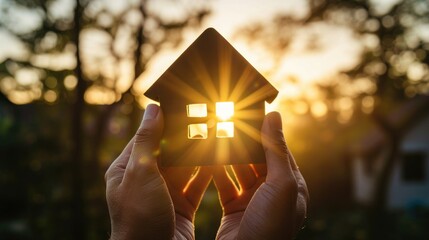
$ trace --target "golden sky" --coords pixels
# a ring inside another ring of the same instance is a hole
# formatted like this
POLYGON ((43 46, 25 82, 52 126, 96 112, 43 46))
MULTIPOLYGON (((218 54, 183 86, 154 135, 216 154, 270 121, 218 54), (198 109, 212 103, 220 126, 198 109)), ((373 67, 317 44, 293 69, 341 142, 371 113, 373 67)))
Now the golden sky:
MULTIPOLYGON (((197 5, 207 5, 212 12, 199 29, 185 30, 183 43, 176 49, 165 49, 159 52, 151 59, 145 72, 137 80, 133 88, 139 97, 206 28, 213 27, 219 32, 259 71, 280 91, 278 98, 267 108, 280 110, 279 103, 284 99, 297 99, 302 96, 313 101, 311 106, 303 102, 296 105, 296 113, 303 113, 310 111, 316 116, 323 116, 328 108, 320 99, 317 92, 311 88, 315 82, 346 77, 338 73, 352 69, 359 62, 359 58, 363 51, 378 44, 377 39, 371 36, 358 40, 352 30, 346 27, 322 22, 311 23, 294 31, 289 50, 276 59, 257 41, 251 45, 236 34, 238 29, 256 23, 270 24, 276 15, 285 14, 298 19, 304 17, 308 14, 307 0, 267 0, 263 1, 251 0, 237 0, 183 1, 157 0, 149 2, 148 9, 160 11, 171 19, 182 17, 186 12, 180 4, 197 5), (309 36, 316 36, 320 48, 316 51, 308 51, 308 42, 312 41, 309 36), (293 85, 287 79, 298 79, 293 85)), ((126 59, 118 64, 110 59, 110 40, 108 34, 102 31, 88 28, 81 32, 82 58, 90 64, 86 64, 88 71, 101 71, 106 78, 118 77, 117 90, 126 89, 133 82, 133 61, 126 59)), ((49 102, 55 102, 58 96, 54 89, 42 93, 38 84, 43 76, 37 71, 30 69, 16 69, 15 78, 3 78, 0 82, 0 90, 9 93, 8 97, 17 104, 23 104, 42 97, 49 102), (9 90, 18 85, 37 86, 29 93, 9 90)), ((39 26, 42 18, 38 12, 16 7, 6 15, 0 15, 2 21, 10 24, 17 33, 31 31, 39 26)), ((54 54, 39 54, 31 57, 30 62, 36 66, 54 69, 73 69, 76 63, 73 55, 74 45, 66 46, 66 51, 54 54)), ((0 28, 0 62, 8 58, 19 60, 25 59, 28 51, 23 43, 4 29, 0 28)), ((117 15, 132 5, 137 5, 139 0, 118 1, 110 0, 92 0, 87 14, 95 13, 105 10, 112 15, 117 15)), ((87 102, 95 104, 109 104, 118 100, 116 94, 93 86, 84 97, 87 102)), ((72 18, 73 0, 58 0, 49 5, 52 18, 72 18)), ((374 9, 381 13, 386 12, 397 0, 373 1, 374 9)), ((359 89, 355 91, 370 91, 371 87, 366 79, 358 79, 355 85, 346 87, 359 89)), ((130 51, 127 40, 123 38, 116 42, 114 47, 124 54, 130 51)), ((415 26, 414 34, 429 39, 429 26, 415 26)), ((143 19, 131 11, 125 18, 131 24, 137 24, 143 19)), ((350 99, 340 99, 337 104, 340 109, 350 109, 350 99)), ((73 89, 77 80, 70 76, 64 82, 66 88, 73 89)), ((44 40, 42 46, 47 48, 55 42, 55 36, 47 36, 44 40)), ((419 66, 413 66, 410 76, 422 75, 419 66)), ((99 24, 109 24, 110 18, 101 16, 97 20, 99 24)), ((13 5, 13 1, 0 0, 0 7, 7 7, 13 5)), ((140 96, 139 101, 143 107, 151 101, 140 96)), ((374 101, 368 98, 366 102, 368 106, 374 101)), ((126 28, 121 35, 128 35, 126 28)), ((52 85, 57 84, 52 80, 52 85)), ((9 66, 12 70, 15 66, 9 66)))

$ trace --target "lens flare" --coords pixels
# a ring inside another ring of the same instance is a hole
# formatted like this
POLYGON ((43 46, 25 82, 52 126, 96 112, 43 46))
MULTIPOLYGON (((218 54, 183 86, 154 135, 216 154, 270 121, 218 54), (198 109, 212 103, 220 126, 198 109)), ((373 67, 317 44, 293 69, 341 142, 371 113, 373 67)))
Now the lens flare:
POLYGON ((221 138, 230 138, 234 137, 234 123, 232 122, 221 122, 217 123, 216 137, 221 138))
POLYGON ((207 117, 207 105, 205 104, 190 104, 188 105, 187 106, 187 116, 190 117, 207 117))
POLYGON ((234 114, 234 103, 232 102, 217 102, 216 105, 216 116, 220 118, 221 120, 225 121, 231 118, 234 114))

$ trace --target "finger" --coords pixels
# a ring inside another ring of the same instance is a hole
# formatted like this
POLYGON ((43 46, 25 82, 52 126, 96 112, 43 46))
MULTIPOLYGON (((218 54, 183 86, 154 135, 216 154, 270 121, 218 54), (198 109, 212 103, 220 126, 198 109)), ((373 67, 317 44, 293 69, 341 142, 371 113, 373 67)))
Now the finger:
POLYGON ((170 186, 178 190, 183 191, 185 187, 188 183, 194 173, 196 173, 197 168, 195 167, 170 167, 163 170, 163 174, 162 174, 166 180, 169 186, 170 186))
POLYGON ((306 205, 309 201, 309 194, 305 179, 300 171, 295 159, 292 153, 290 153, 291 162, 291 166, 293 170, 294 175, 298 185, 298 193, 302 195, 304 197, 306 205))
POLYGON ((309 194, 307 186, 305 180, 296 163, 296 161, 292 153, 290 154, 291 158, 291 166, 293 170, 295 178, 296 179, 298 188, 297 189, 298 192, 296 202, 295 224, 295 233, 299 232, 301 229, 306 217, 307 217, 307 211, 309 200, 309 194))
POLYGON ((153 177, 160 177, 160 173, 157 166, 157 159, 159 152, 159 145, 163 129, 163 115, 158 105, 151 104, 146 108, 142 122, 136 133, 134 143, 128 163, 125 171, 124 182, 129 178, 132 179, 136 178, 140 181, 149 179, 153 179, 153 177))
POLYGON ((286 183, 284 186, 289 186, 287 190, 289 197, 287 201, 291 203, 290 206, 294 206, 290 210, 295 212, 293 215, 294 219, 289 219, 293 225, 294 234, 299 231, 303 223, 307 213, 308 193, 307 187, 304 179, 301 174, 294 158, 288 149, 282 133, 281 123, 281 119, 279 114, 274 113, 269 116, 267 115, 270 131, 266 131, 265 135, 269 146, 266 150, 268 171, 267 182, 271 182, 273 185, 272 179, 269 180, 270 174, 270 164, 275 160, 282 163, 287 162, 287 165, 284 169, 284 176, 283 181, 279 180, 275 180, 277 184, 286 183), (268 156, 269 152, 274 157, 270 158, 268 156), (296 204, 292 204, 293 201, 296 204))
POLYGON ((124 149, 118 157, 111 164, 106 172, 105 176, 105 180, 108 187, 111 185, 117 185, 122 181, 123 177, 132 149, 132 147, 134 143, 134 136, 128 143, 124 149))
POLYGON ((267 175, 266 182, 272 184, 296 184, 295 178, 292 169, 290 161, 290 155, 286 145, 282 130, 282 122, 280 114, 277 112, 272 112, 267 114, 264 120, 261 133, 262 137, 262 144, 264 148, 266 157, 267 167, 267 175))
POLYGON ((238 182, 241 190, 245 190, 249 189, 255 185, 257 179, 256 178, 255 172, 253 170, 250 166, 251 165, 233 165, 232 168, 238 182))
POLYGON ((212 178, 212 168, 210 167, 199 167, 197 171, 193 177, 191 178, 186 186, 183 190, 184 193, 186 197, 192 205, 196 208, 197 208, 200 202, 202 197, 208 186, 212 178))
POLYGON ((227 172, 226 168, 223 166, 219 166, 221 167, 216 167, 213 171, 213 179, 216 187, 218 191, 222 206, 226 204, 237 197, 239 193, 239 192, 235 185, 233 180, 229 175, 227 172))
POLYGON ((259 178, 265 178, 267 174, 267 167, 265 163, 261 164, 251 164, 251 166, 255 173, 258 179, 259 178))
POLYGON ((296 202, 295 221, 295 233, 299 232, 301 229, 307 216, 307 212, 309 199, 308 191, 305 180, 304 179, 299 171, 298 169, 295 175, 297 182, 298 187, 297 190, 298 191, 297 196, 296 202))

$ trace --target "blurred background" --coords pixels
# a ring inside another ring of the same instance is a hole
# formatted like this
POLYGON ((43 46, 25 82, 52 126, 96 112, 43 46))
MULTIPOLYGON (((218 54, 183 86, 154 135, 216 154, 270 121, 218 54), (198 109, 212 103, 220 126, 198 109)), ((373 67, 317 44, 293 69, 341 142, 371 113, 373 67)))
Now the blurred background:
MULTIPOLYGON (((311 197, 309 219, 297 239, 428 239, 429 207, 429 2, 425 0, 295 0, 237 1, 143 0, 0 0, 0 239, 107 239, 111 230, 105 198, 104 173, 137 129, 145 107, 150 101, 141 95, 206 27, 214 27, 280 91, 279 97, 266 109, 281 111, 287 141, 308 184, 311 197)), ((216 192, 212 184, 205 195, 196 218, 196 239, 214 239, 222 215, 216 192)))

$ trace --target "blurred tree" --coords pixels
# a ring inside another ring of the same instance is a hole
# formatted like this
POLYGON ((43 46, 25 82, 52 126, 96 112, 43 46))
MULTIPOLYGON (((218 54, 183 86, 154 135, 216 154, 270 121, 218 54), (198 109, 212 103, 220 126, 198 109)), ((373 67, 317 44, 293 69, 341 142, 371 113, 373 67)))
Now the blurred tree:
MULTIPOLYGON (((97 232, 100 236, 106 232, 107 211, 104 203, 104 188, 103 177, 105 165, 101 158, 101 147, 106 144, 107 134, 112 133, 110 125, 115 112, 128 115, 131 120, 127 120, 119 127, 127 131, 126 140, 138 124, 140 113, 139 97, 133 86, 135 79, 144 72, 149 61, 163 49, 177 47, 183 38, 182 33, 185 29, 198 27, 204 18, 209 13, 204 2, 189 3, 185 1, 89 1, 67 0, 28 1, 24 0, 12 1, 7 0, 0 3, 0 36, 14 49, 2 52, 0 62, 0 83, 1 105, 5 106, 6 102, 34 105, 40 116, 44 107, 61 114, 57 117, 62 121, 50 126, 67 134, 54 145, 49 141, 47 148, 57 147, 68 159, 68 172, 71 192, 63 194, 70 196, 69 200, 71 209, 72 239, 84 239, 97 232), (176 10, 174 14, 164 14, 163 9, 172 7, 176 10)), ((37 124, 48 126, 52 123, 45 119, 37 124)), ((117 147, 109 154, 113 155, 120 149, 117 147)), ((51 140, 55 141, 56 136, 52 133, 51 140)), ((21 158, 37 158, 26 155, 21 158)), ((46 153, 53 152, 52 149, 46 149, 46 153)), ((2 120, 1 126, 8 124, 2 120)))
MULTIPOLYGON (((337 115, 338 122, 345 123, 353 117, 358 118, 363 116, 358 112, 367 113, 385 136, 388 151, 382 170, 378 173, 372 204, 372 210, 376 215, 385 209, 390 178, 402 138, 413 124, 428 113, 429 99, 426 95, 429 91, 429 39, 427 34, 429 30, 429 2, 420 0, 394 1, 389 3, 366 0, 309 0, 308 13, 298 17, 289 14, 278 16, 268 23, 253 24, 240 30, 238 34, 251 44, 262 46, 277 59, 273 72, 267 74, 274 74, 280 67, 283 57, 296 49, 297 41, 305 46, 304 53, 321 51, 327 45, 323 43, 323 35, 338 34, 339 31, 329 31, 328 27, 351 31, 351 33, 358 42, 354 49, 362 49, 357 62, 337 70, 336 74, 328 75, 316 82, 315 89, 306 86, 302 90, 303 94, 294 98, 289 96, 288 104, 294 109, 305 103, 310 104, 313 115, 325 115, 330 112, 337 115), (413 98, 415 103, 408 111, 402 113, 399 121, 392 121, 391 114, 396 108, 413 98), (318 92, 319 99, 309 98, 307 92, 318 92)), ((294 76, 282 75, 289 83, 285 88, 297 86, 294 76)), ((342 43, 343 35, 338 35, 333 45, 342 43)), ((320 62, 324 67, 330 63, 320 62)), ((352 59, 353 54, 345 52, 342 54, 349 54, 352 59)), ((307 66, 307 71, 313 71, 307 66)), ((351 40, 349 44, 354 44, 351 40)))

